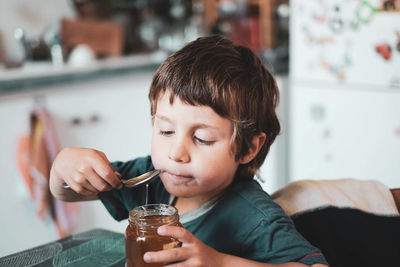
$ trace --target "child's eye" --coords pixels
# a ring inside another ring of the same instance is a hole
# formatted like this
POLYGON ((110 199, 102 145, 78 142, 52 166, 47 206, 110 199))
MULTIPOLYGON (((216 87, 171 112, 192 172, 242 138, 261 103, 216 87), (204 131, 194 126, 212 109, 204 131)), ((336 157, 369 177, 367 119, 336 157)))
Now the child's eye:
POLYGON ((169 136, 173 134, 175 132, 171 131, 164 131, 160 130, 159 133, 161 135, 165 136, 169 136))
POLYGON ((204 140, 195 136, 194 137, 195 141, 200 144, 205 145, 211 145, 216 141, 210 141, 204 140))

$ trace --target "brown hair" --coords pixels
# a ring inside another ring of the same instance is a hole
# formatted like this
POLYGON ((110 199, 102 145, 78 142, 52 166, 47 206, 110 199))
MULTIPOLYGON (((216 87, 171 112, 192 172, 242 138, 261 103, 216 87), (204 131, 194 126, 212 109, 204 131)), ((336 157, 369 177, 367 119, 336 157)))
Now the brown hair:
POLYGON ((233 126, 233 141, 236 145, 235 156, 236 160, 247 154, 252 142, 253 137, 263 132, 266 134, 266 141, 257 155, 252 161, 244 165, 240 165, 236 174, 241 179, 252 179, 264 161, 271 145, 280 131, 280 125, 275 111, 279 98, 279 93, 276 82, 273 76, 266 68, 258 57, 248 48, 234 45, 231 41, 221 36, 202 37, 188 44, 180 50, 171 55, 158 69, 154 75, 149 94, 152 116, 156 113, 158 96, 169 89, 171 96, 170 101, 171 105, 176 96, 182 101, 191 105, 208 106, 221 116, 230 120, 233 126))

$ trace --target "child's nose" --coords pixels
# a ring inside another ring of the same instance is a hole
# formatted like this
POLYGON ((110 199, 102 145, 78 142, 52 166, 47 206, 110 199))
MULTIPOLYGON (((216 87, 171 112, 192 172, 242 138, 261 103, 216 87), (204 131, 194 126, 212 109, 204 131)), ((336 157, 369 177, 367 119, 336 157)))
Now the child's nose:
POLYGON ((182 163, 186 163, 190 161, 190 156, 187 149, 185 142, 183 139, 184 138, 177 138, 176 141, 171 144, 171 146, 168 157, 169 157, 169 159, 182 163))

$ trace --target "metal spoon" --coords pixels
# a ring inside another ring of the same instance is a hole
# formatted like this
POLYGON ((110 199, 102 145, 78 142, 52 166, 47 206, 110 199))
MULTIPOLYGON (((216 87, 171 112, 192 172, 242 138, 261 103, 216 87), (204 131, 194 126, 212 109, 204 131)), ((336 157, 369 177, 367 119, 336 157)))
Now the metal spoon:
MULTIPOLYGON (((139 176, 127 179, 122 179, 121 177, 121 182, 123 183, 125 187, 130 188, 138 186, 145 183, 149 183, 150 182, 160 174, 160 170, 153 170, 139 176)), ((63 188, 70 188, 70 186, 68 184, 64 183, 62 185, 63 188)))

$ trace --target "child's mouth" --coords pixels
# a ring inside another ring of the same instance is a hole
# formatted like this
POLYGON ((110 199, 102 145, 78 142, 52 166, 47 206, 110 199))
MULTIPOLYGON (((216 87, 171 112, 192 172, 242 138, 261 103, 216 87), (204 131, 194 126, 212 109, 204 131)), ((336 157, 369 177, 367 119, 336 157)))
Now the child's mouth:
POLYGON ((166 178, 176 182, 185 182, 189 180, 193 179, 193 177, 189 175, 186 175, 178 174, 166 171, 163 171, 164 174, 166 178))

